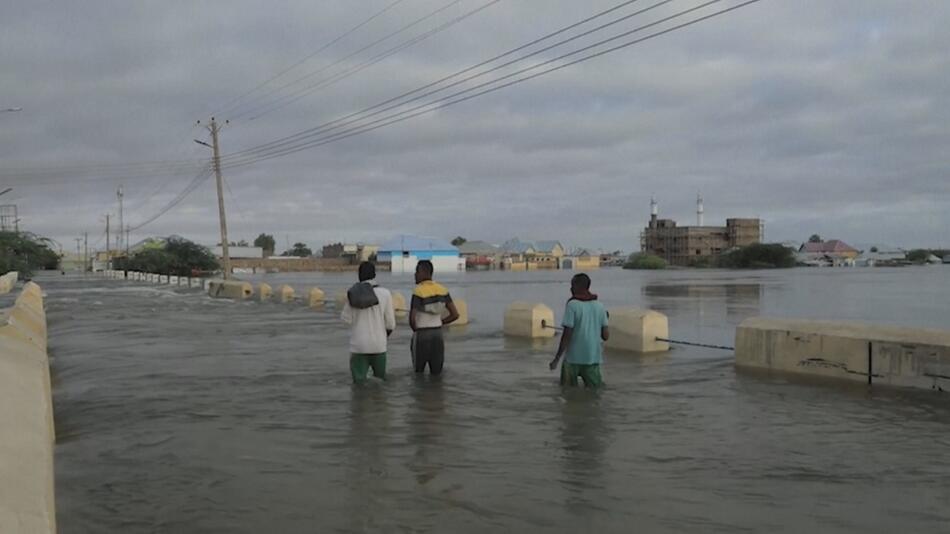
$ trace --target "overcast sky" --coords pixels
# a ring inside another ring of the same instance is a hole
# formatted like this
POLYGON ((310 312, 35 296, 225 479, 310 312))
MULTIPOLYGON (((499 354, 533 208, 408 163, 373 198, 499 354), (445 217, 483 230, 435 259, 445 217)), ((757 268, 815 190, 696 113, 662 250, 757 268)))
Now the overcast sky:
MULTIPOLYGON (((569 246, 636 250, 655 194, 662 216, 693 224, 697 191, 705 196, 706 224, 719 224, 727 217, 761 217, 768 241, 805 240, 812 232, 858 244, 950 245, 950 182, 948 176, 950 137, 950 3, 943 0, 763 0, 740 10, 458 105, 334 143, 225 172, 230 238, 252 240, 260 231, 276 235, 279 248, 298 240, 316 247, 335 240, 379 242, 398 232, 501 242, 515 235, 525 240, 558 239, 569 246)), ((137 225, 155 214, 190 183, 197 171, 156 177, 108 168, 94 178, 69 173, 78 166, 207 159, 211 151, 192 142, 209 136, 194 122, 214 114, 233 121, 220 134, 224 154, 278 139, 362 109, 485 60, 614 5, 621 0, 503 0, 371 66, 284 107, 248 120, 289 92, 317 84, 485 4, 489 0, 461 0, 431 18, 360 53, 353 53, 451 1, 406 0, 232 107, 233 99, 275 76, 394 1, 390 0, 77 2, 0 0, 0 108, 23 107, 21 112, 0 113, 0 188, 15 188, 0 201, 17 203, 23 228, 54 237, 69 248, 83 231, 100 244, 105 213, 117 214, 116 186, 125 185, 125 223, 137 225), (42 178, 22 175, 20 170, 46 173, 42 178), (279 89, 309 74, 305 82, 279 89)), ((131 236, 179 234, 204 243, 216 242, 218 229, 214 180, 206 180, 178 206, 131 236)), ((699 4, 698 0, 675 1, 525 62, 526 66, 699 4)), ((597 21, 603 23, 657 2, 642 0, 597 21)))

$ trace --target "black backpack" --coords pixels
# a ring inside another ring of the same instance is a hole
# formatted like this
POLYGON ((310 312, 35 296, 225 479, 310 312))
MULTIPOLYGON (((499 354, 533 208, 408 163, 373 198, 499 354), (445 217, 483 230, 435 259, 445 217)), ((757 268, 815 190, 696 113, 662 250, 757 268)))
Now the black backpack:
POLYGON ((347 292, 347 298, 351 307, 355 309, 366 309, 378 305, 379 301, 372 284, 365 282, 358 282, 351 287, 347 292))

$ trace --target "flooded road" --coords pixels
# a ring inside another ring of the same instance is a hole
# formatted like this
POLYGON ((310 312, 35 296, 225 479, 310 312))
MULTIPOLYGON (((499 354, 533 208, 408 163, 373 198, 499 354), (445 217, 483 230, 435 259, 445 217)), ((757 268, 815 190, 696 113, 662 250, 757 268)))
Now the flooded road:
MULTIPOLYGON (((407 326, 401 323, 390 343, 390 381, 353 388, 348 373, 347 332, 334 311, 313 311, 302 305, 214 300, 195 290, 77 276, 41 276, 37 280, 46 290, 58 441, 56 449, 58 524, 61 533, 142 532, 633 532, 935 532, 950 531, 950 396, 927 391, 878 391, 735 373, 730 352, 690 348, 644 357, 607 353, 604 392, 562 391, 547 366, 556 344, 507 340, 500 335, 503 310, 513 300, 545 301, 560 318, 570 273, 492 273, 442 277, 454 295, 468 300, 473 324, 451 330, 446 338, 446 372, 440 381, 418 380, 410 370, 407 326)), ((593 288, 607 304, 648 307, 668 314, 673 338, 731 345, 735 324, 752 315, 868 320, 913 326, 950 328, 950 266, 899 269, 825 269, 743 273, 714 271, 637 272, 606 269, 593 273, 593 288)), ((331 296, 355 275, 287 274, 245 278, 293 285, 299 294, 317 284, 331 296)), ((382 284, 408 293, 410 278, 381 276, 382 284)))

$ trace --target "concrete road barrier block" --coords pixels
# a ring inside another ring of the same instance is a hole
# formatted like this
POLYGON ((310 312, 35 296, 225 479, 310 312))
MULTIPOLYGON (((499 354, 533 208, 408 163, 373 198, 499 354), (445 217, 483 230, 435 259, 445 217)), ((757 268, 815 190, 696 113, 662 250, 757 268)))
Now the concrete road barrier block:
POLYGON ((347 292, 344 288, 336 292, 334 296, 334 303, 337 310, 342 310, 343 306, 347 301, 347 292))
POLYGON ((540 303, 514 302, 505 310, 503 330, 505 335, 514 337, 537 338, 547 338, 554 337, 555 329, 543 327, 545 324, 550 327, 555 326, 554 315, 553 311, 545 305, 540 303))
POLYGON ((0 440, 0 532, 51 533, 56 532, 53 463, 53 450, 55 438, 48 360, 46 352, 46 324, 41 291, 35 284, 28 282, 8 313, 0 316, 0 428, 4 429, 5 437, 0 440), (22 321, 22 317, 29 317, 29 321, 22 321))
POLYGON ((463 326, 469 324, 469 319, 468 306, 466 300, 456 298, 452 300, 458 312, 459 316, 457 320, 448 326, 463 326))
POLYGON ((864 383, 925 388, 950 388, 950 331, 912 328, 849 322, 796 320, 792 319, 749 318, 742 322, 736 330, 736 349, 735 360, 736 366, 829 377, 864 383))
POLYGON ((319 308, 324 306, 326 297, 324 291, 319 288, 314 287, 310 289, 308 296, 308 303, 311 308, 319 308))
POLYGON ((179 276, 169 275, 167 279, 168 284, 177 286, 178 284, 179 286, 179 276))
POLYGON ((204 283, 203 279, 199 278, 190 278, 189 283, 190 281, 190 287, 193 288, 202 288, 204 283))
POLYGON ((609 310, 609 324, 610 336, 604 347, 616 350, 640 353, 660 352, 669 350, 669 343, 664 341, 657 341, 657 338, 669 339, 668 317, 663 314, 650 310, 630 308, 617 308, 609 310))
POLYGON ((269 284, 263 282, 259 284, 258 292, 259 300, 263 301, 267 300, 271 298, 273 293, 272 288, 269 284))
POLYGON ((241 300, 249 298, 253 296, 253 286, 248 282, 217 280, 209 280, 208 285, 209 296, 216 298, 227 298, 241 300))
POLYGON ((295 297, 295 290, 290 286, 285 284, 280 286, 277 290, 277 294, 280 302, 285 303, 293 301, 295 297))
POLYGON ((395 291, 391 291, 394 310, 396 320, 400 322, 408 321, 409 310, 407 301, 405 297, 401 292, 395 291))
POLYGON ((167 275, 160 275, 157 281, 161 284, 169 284, 169 276, 167 275))
POLYGON ((10 292, 14 288, 16 283, 18 279, 18 272, 14 271, 10 271, 0 276, 0 294, 6 294, 10 292))

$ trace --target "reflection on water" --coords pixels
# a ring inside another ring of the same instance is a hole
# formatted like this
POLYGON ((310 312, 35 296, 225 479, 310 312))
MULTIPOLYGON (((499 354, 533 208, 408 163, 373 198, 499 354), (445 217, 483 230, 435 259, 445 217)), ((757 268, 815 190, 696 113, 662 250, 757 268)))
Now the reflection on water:
MULTIPOLYGON (((401 323, 391 338, 388 381, 350 385, 347 332, 333 309, 315 311, 301 305, 214 300, 185 289, 69 277, 40 280, 46 290, 57 429, 70 436, 56 443, 57 505, 60 534, 111 532, 241 533, 378 532, 732 532, 938 532, 950 522, 947 498, 949 402, 929 392, 872 394, 776 378, 736 375, 731 354, 687 347, 648 357, 607 352, 604 391, 562 390, 548 367, 557 339, 530 342, 501 336, 503 309, 514 300, 546 303, 560 317, 570 273, 547 273, 470 273, 445 280, 453 293, 468 300, 473 324, 446 333, 446 372, 440 380, 414 376, 409 367, 407 327, 401 323)), ((653 307, 668 314, 674 338, 730 345, 736 323, 753 314, 828 317, 943 327, 950 295, 950 268, 904 270, 794 270, 764 273, 674 271, 658 273, 604 270, 594 274, 594 287, 607 306, 653 307)), ((331 289, 352 283, 351 276, 273 275, 272 282, 331 289)), ((383 276, 383 284, 405 292, 412 279, 383 276)))
POLYGON ((700 313, 714 313, 723 308, 729 320, 740 322, 744 317, 759 315, 763 292, 763 286, 758 283, 730 283, 714 284, 685 281, 681 283, 655 283, 644 285, 642 291, 649 308, 667 313, 671 310, 681 310, 684 306, 696 309, 700 313))
POLYGON ((563 449, 562 459, 564 476, 562 480, 566 490, 564 506, 569 507, 574 514, 586 515, 602 512, 605 499, 604 489, 605 461, 605 454, 611 439, 611 431, 605 420, 603 409, 599 397, 604 392, 577 388, 563 390, 562 395, 560 438, 563 449))

